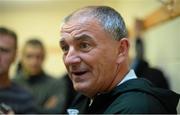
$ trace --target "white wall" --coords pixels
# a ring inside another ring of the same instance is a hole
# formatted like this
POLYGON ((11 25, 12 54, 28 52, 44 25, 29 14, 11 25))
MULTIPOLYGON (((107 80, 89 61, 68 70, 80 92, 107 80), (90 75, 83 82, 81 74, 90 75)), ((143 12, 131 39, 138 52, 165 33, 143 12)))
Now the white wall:
POLYGON ((180 70, 179 72, 180 64, 180 55, 179 51, 180 45, 180 17, 177 18, 150 29, 145 33, 146 58, 149 60, 152 65, 152 66, 156 66, 162 68, 169 77, 169 79, 171 83, 172 88, 176 91, 180 93, 180 87, 178 87, 178 86, 180 79, 180 70))
MULTIPOLYGON (((179 86, 180 80, 180 55, 179 51, 180 47, 180 17, 177 18, 172 20, 157 26, 152 28, 148 30, 145 34, 146 57, 151 64, 152 66, 160 68, 165 74, 168 78, 172 89, 173 90, 179 93, 180 93, 180 84, 179 86)), ((179 103, 178 111, 180 114, 180 105, 179 103)))

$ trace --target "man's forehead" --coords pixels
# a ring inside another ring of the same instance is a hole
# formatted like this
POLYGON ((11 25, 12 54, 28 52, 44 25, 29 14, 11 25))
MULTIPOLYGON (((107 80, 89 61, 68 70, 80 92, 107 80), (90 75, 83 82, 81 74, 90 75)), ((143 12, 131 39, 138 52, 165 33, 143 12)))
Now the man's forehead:
POLYGON ((86 24, 80 23, 77 23, 73 24, 64 24, 64 25, 61 29, 60 34, 61 32, 61 37, 69 37, 67 36, 71 37, 70 36, 76 37, 74 36, 80 36, 78 35, 84 34, 91 31, 92 27, 92 25, 87 23, 86 24))
POLYGON ((70 31, 71 30, 76 29, 80 29, 81 27, 81 23, 64 23, 61 28, 61 32, 60 30, 61 33, 70 31))
POLYGON ((87 18, 82 18, 82 20, 74 20, 64 23, 61 27, 60 33, 62 34, 67 33, 75 32, 80 31, 91 31, 92 29, 97 30, 95 29, 101 28, 102 30, 102 28, 96 19, 91 19, 89 18, 85 19, 87 18))
POLYGON ((33 51, 44 52, 44 51, 41 46, 37 45, 27 44, 24 48, 25 51, 33 51))
POLYGON ((0 48, 6 49, 10 49, 8 50, 13 49, 14 49, 15 44, 13 43, 12 43, 5 41, 1 40, 1 37, 0 40, 0 48))
POLYGON ((74 26, 80 26, 84 25, 85 26, 84 24, 89 24, 93 22, 96 22, 95 18, 85 17, 80 17, 76 19, 74 19, 64 23, 62 26, 62 28, 68 28, 74 26))
MULTIPOLYGON (((6 44, 12 43, 15 44, 15 41, 11 36, 7 35, 1 35, 0 33, 0 41, 3 42, 8 43, 6 44)), ((11 45, 12 45, 13 44, 11 44, 11 45)))

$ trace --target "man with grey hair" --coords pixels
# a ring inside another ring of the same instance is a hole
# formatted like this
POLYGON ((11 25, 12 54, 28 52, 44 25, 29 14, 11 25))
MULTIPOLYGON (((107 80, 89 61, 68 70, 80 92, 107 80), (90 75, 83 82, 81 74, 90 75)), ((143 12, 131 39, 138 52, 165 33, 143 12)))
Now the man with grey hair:
POLYGON ((147 80, 138 78, 134 72, 129 66, 128 53, 130 45, 129 41, 127 37, 127 30, 124 22, 120 14, 111 7, 103 6, 90 6, 78 10, 69 15, 64 21, 60 33, 61 33, 60 46, 63 52, 63 60, 69 74, 71 80, 75 89, 76 90, 89 98, 89 102, 86 106, 86 111, 80 111, 78 107, 78 98, 74 104, 68 110, 69 113, 113 113, 125 113, 123 114, 132 113, 176 113, 176 107, 179 99, 179 95, 174 92, 169 90, 157 89, 147 80))

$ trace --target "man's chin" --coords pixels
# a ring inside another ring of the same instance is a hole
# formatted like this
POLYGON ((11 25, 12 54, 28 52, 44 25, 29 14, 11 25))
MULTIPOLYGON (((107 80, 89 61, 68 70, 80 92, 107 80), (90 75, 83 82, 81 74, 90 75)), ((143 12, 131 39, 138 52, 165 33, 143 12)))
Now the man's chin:
POLYGON ((89 89, 82 84, 80 83, 75 83, 74 85, 74 89, 79 92, 84 92, 88 90, 89 89))
POLYGON ((88 86, 84 86, 77 84, 79 85, 75 84, 77 85, 74 85, 74 89, 78 92, 79 92, 88 97, 92 97, 92 94, 90 92, 90 88, 88 86))

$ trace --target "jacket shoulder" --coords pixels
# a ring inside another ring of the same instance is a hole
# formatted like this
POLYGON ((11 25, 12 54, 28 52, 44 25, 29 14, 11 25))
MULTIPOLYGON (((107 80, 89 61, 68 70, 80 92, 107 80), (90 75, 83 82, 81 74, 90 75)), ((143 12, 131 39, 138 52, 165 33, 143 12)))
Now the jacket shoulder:
POLYGON ((116 98, 113 102, 107 109, 105 112, 106 113, 126 113, 124 114, 131 113, 162 113, 166 113, 165 109, 162 105, 159 100, 158 100, 154 97, 151 95, 147 94, 143 92, 133 91, 129 92, 127 92, 123 94, 122 94, 116 98))

